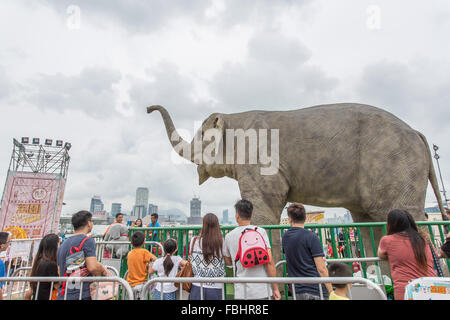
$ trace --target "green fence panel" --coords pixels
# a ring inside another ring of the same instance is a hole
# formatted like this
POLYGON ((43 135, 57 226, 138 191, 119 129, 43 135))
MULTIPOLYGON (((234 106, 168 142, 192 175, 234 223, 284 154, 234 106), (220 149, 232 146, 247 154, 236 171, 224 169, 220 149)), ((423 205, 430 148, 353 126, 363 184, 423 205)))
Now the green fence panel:
MULTIPOLYGON (((359 247, 359 256, 362 258, 366 257, 365 256, 364 245, 360 227, 358 226, 356 230, 357 230, 357 234, 359 247)), ((363 262, 361 263, 361 267, 364 279, 365 278, 367 278, 366 268, 366 264, 367 263, 363 262)))
MULTIPOLYGON (((304 229, 309 229, 313 232, 317 230, 322 245, 326 245, 327 236, 324 237, 323 232, 331 238, 333 255, 335 257, 339 257, 338 247, 336 241, 336 228, 340 228, 344 234, 345 244, 346 249, 343 254, 345 258, 362 257, 366 257, 366 253, 364 247, 365 242, 370 241, 370 246, 374 251, 376 257, 377 245, 375 242, 373 228, 377 227, 381 227, 384 235, 387 234, 386 222, 374 222, 370 223, 329 224, 306 224, 304 229), (370 228, 370 239, 363 239, 361 232, 361 228, 370 228), (354 231, 354 242, 350 237, 349 227, 354 231), (355 252, 353 252, 353 242, 354 246, 355 252)), ((149 234, 152 231, 157 232, 158 236, 158 241, 163 243, 168 237, 177 238, 178 248, 178 254, 186 260, 189 255, 189 245, 192 237, 198 235, 202 226, 188 227, 167 227, 151 228, 147 227, 141 228, 129 228, 129 237, 137 230, 146 232, 146 240, 151 241, 149 234)), ((436 240, 432 226, 437 226, 439 229, 439 237, 442 244, 445 240, 445 235, 443 234, 442 227, 447 224, 450 228, 450 221, 418 221, 416 225, 427 227, 433 241, 436 246, 436 240)), ((272 230, 279 230, 282 236, 290 226, 284 225, 273 225, 267 226, 263 225, 259 227, 263 227, 267 231, 271 245, 272 243, 272 230)), ((221 226, 221 230, 224 238, 229 231, 233 230, 237 226, 221 226)), ((227 298, 230 298, 234 292, 234 285, 225 285, 227 298)), ((123 276, 127 269, 126 259, 123 259, 120 275, 123 276)), ((363 277, 367 278, 366 263, 361 263, 363 277)), ((283 267, 283 276, 287 276, 287 269, 285 264, 283 267)), ((232 270, 227 267, 227 276, 232 276, 232 270)), ((450 273, 450 266, 449 259, 447 259, 447 265, 450 273)), ((287 299, 288 291, 285 289, 285 298, 287 299)), ((284 261, 285 255, 281 251, 281 256, 284 261)), ((159 253, 157 249, 156 256, 159 253)))

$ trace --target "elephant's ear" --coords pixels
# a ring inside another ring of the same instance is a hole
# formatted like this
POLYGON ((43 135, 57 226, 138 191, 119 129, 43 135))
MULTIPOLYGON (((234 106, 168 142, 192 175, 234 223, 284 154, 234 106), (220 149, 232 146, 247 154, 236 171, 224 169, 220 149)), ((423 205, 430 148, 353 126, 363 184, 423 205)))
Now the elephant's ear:
MULTIPOLYGON (((206 164, 213 164, 211 160, 215 157, 223 157, 223 146, 225 130, 225 122, 221 115, 216 113, 211 115, 205 123, 202 128, 202 135, 203 147, 204 155, 213 155, 208 162, 204 158, 206 164)), ((223 163, 222 161, 218 163, 223 163)))
POLYGON ((224 139, 223 139, 225 132, 225 122, 222 117, 221 115, 216 115, 213 122, 213 128, 219 130, 220 132, 219 138, 217 141, 217 145, 222 144, 224 139))
POLYGON ((223 164, 224 158, 224 151, 223 153, 224 146, 225 122, 221 115, 216 113, 211 115, 204 123, 202 127, 202 133, 203 157, 203 163, 198 165, 197 170, 199 177, 199 183, 200 185, 206 181, 211 175, 215 176, 214 170, 216 170, 215 164, 223 164))

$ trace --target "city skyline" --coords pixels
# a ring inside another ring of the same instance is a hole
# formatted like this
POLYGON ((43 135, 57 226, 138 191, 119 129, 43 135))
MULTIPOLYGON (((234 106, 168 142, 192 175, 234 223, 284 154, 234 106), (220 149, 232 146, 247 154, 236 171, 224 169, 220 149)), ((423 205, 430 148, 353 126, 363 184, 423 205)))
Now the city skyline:
MULTIPOLYGON (((348 210, 344 208, 327 208, 305 205, 306 212, 319 211, 323 210, 325 215, 325 219, 331 221, 331 223, 343 222, 347 222, 351 217, 348 210), (334 209, 327 212, 327 209, 334 209)), ((197 219, 191 221, 195 221, 195 223, 189 223, 189 222, 193 212, 195 218, 202 217, 209 212, 201 210, 202 203, 199 197, 194 195, 194 197, 188 201, 190 210, 188 215, 184 210, 180 211, 185 215, 187 224, 199 224, 202 222, 197 219)), ((229 215, 230 208, 225 208, 218 212, 212 212, 218 216, 221 225, 224 221, 224 215, 226 212, 227 221, 231 224, 236 223, 234 208, 230 211, 234 214, 229 215), (220 217, 219 212, 223 212, 220 217)), ((158 213, 158 205, 150 203, 149 206, 147 215, 150 215, 150 209, 152 206, 161 217, 167 215, 163 213, 158 213)), ((129 211, 121 209, 121 211, 125 216, 134 217, 133 210, 129 211)), ((280 219, 287 218, 287 212, 285 208, 280 216, 280 219)), ((95 195, 93 198, 101 199, 101 196, 95 195)), ((169 208, 165 210, 169 211, 178 208, 169 208)), ((106 212, 113 217, 112 210, 111 209, 111 212, 106 212)), ((112 203, 118 205, 122 205, 119 203, 112 203)))

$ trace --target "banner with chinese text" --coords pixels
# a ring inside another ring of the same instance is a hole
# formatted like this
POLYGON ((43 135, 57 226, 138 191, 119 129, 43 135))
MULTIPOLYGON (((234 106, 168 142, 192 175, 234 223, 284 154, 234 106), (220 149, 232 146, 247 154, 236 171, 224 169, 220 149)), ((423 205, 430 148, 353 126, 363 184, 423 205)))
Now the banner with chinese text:
POLYGON ((14 172, 10 171, 7 178, 0 215, 0 230, 11 230, 14 236, 15 231, 20 230, 25 232, 27 238, 37 238, 42 237, 49 233, 58 233, 59 219, 61 211, 65 185, 65 180, 58 174, 37 173, 23 172, 14 172))

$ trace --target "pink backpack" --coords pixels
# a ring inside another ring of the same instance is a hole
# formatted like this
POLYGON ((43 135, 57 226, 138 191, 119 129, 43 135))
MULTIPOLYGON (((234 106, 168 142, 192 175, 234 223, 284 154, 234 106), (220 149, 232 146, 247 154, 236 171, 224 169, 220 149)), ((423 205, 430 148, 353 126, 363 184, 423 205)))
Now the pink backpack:
POLYGON ((248 268, 256 266, 265 264, 269 262, 269 256, 266 244, 264 240, 262 235, 257 231, 257 227, 253 228, 255 229, 247 228, 243 230, 239 240, 239 248, 237 254, 235 258, 236 263, 239 259, 244 268, 248 268))

